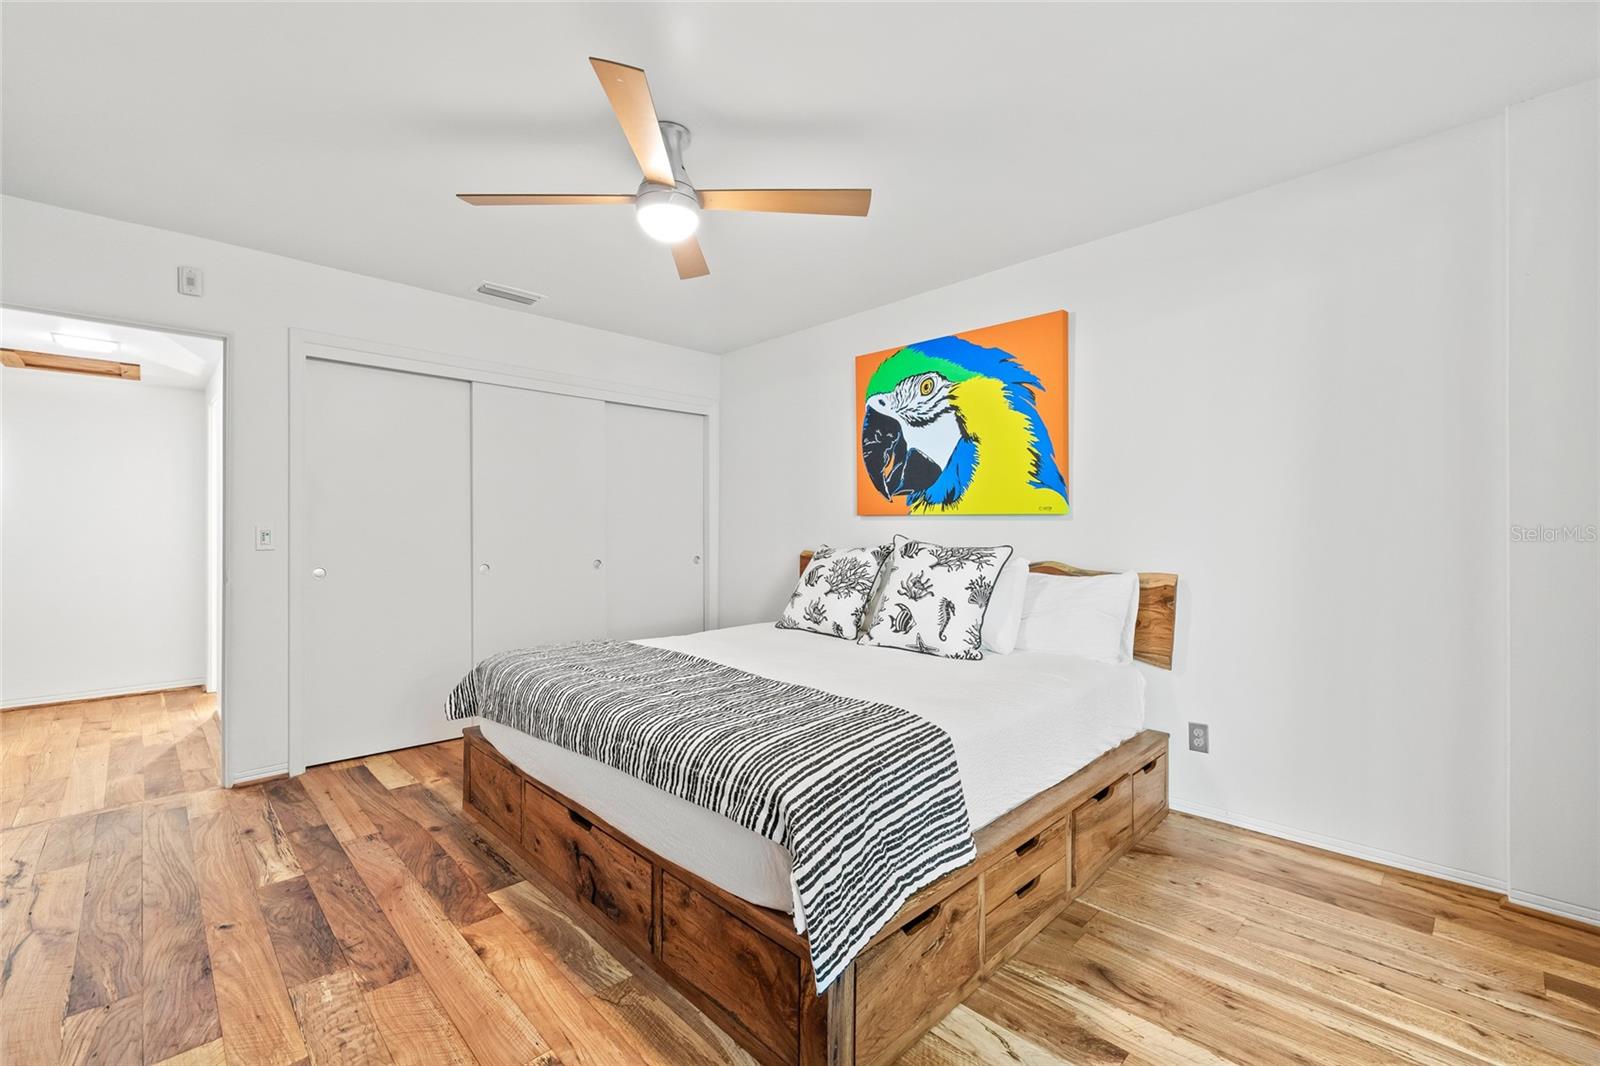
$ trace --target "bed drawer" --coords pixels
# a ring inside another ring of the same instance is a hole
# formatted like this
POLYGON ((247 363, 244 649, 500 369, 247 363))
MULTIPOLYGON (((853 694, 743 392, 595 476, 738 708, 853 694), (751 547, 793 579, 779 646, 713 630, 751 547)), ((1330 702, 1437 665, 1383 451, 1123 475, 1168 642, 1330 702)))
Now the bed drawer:
POLYGON ((470 776, 470 804, 515 838, 520 830, 521 793, 522 783, 520 774, 476 743, 468 746, 468 764, 470 776))
POLYGON ((1072 885, 1079 888, 1091 879, 1124 848, 1132 835, 1132 784, 1130 775, 1124 775, 1087 799, 1074 810, 1072 818, 1072 885))
POLYGON ((531 783, 523 784, 521 843, 544 873, 559 886, 571 892, 578 902, 624 939, 644 953, 650 952, 652 919, 652 867, 649 861, 531 783))
POLYGON ((1062 901, 1067 887, 1068 871, 1066 857, 1064 852, 1014 887, 992 894, 986 890, 985 907, 985 965, 990 964, 1006 955, 1045 914, 1062 901))
POLYGON ((1053 865, 1065 866, 1067 855, 1067 832, 1065 819, 1050 825, 1017 845, 984 873, 984 905, 986 913, 992 911, 1003 903, 1025 884, 1053 865))
POLYGON ((1131 774, 1132 784, 1133 825, 1135 832, 1142 832, 1149 823, 1157 819, 1167 806, 1167 757, 1163 754, 1152 759, 1131 774))
POLYGON ((940 1018, 967 989, 979 970, 979 941, 978 884, 975 880, 903 925, 899 931, 858 958, 856 965, 855 1053, 858 1066, 876 1066, 893 1060, 927 1026, 926 1018, 940 1018))
POLYGON ((798 1056, 800 988, 800 959, 670 873, 662 873, 662 917, 660 961, 714 1001, 732 1020, 784 1061, 794 1061, 798 1056))

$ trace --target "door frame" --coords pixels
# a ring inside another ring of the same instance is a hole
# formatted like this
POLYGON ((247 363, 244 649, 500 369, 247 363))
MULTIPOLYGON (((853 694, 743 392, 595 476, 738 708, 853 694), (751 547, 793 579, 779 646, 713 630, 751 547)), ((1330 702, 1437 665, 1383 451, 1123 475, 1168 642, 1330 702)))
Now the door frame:
MULTIPOLYGON (((300 742, 306 730, 302 672, 304 599, 301 590, 301 569, 309 564, 303 540, 306 527, 305 412, 306 363, 312 359, 587 398, 698 415, 706 418, 703 603, 707 629, 719 624, 719 433, 717 400, 696 395, 621 385, 607 381, 547 371, 506 362, 470 358, 296 328, 289 329, 288 398, 289 490, 288 543, 288 773, 295 776, 306 771, 305 755, 300 742)), ((465 577, 471 579, 470 560, 465 577)))
MULTIPOLYGON (((219 567, 220 601, 217 641, 219 645, 217 687, 219 746, 218 780, 221 788, 231 788, 236 776, 231 772, 229 715, 226 708, 229 668, 231 659, 229 618, 233 604, 230 579, 234 502, 232 461, 234 454, 235 375, 227 372, 235 344, 231 333, 173 325, 59 306, 43 307, 25 303, 0 301, 0 309, 22 311, 218 341, 223 349, 216 372, 222 372, 220 456, 221 476, 219 567)), ((209 631, 206 644, 208 661, 212 650, 209 631)), ((207 523, 214 518, 207 507, 207 523)))

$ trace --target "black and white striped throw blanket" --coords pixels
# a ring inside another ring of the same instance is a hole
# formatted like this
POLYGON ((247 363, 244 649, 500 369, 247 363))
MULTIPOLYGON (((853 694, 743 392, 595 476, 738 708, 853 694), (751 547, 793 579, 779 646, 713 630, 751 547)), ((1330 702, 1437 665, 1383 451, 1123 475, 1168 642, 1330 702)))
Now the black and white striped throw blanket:
POLYGON ((598 761, 720 814, 789 850, 798 906, 804 918, 818 990, 824 989, 915 891, 974 858, 975 850, 951 739, 941 728, 905 710, 778 681, 673 651, 631 643, 585 642, 501 653, 480 662, 449 696, 449 718, 481 716, 598 761))

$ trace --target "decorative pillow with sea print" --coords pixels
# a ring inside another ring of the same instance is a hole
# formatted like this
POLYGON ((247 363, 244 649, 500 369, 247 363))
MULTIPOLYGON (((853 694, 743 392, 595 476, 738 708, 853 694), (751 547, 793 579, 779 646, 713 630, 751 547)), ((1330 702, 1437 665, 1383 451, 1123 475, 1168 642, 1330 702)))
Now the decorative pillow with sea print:
POLYGON ((856 639, 863 627, 870 598, 889 553, 888 547, 840 550, 823 546, 815 551, 787 603, 776 628, 804 630, 851 640, 856 639))
POLYGON ((982 659, 982 625, 996 581, 1013 550, 1010 546, 980 547, 944 547, 896 535, 879 607, 867 632, 859 639, 865 644, 905 649, 948 658, 975 660, 982 659))

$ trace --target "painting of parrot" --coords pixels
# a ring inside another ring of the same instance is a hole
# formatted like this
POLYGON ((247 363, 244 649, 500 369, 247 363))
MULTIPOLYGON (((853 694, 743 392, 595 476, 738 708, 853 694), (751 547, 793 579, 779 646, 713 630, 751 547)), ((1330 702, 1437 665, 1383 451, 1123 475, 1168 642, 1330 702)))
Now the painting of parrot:
POLYGON ((1056 312, 994 327, 923 341, 859 358, 857 367, 861 465, 858 469, 858 512, 864 514, 1066 514, 1069 506, 1064 457, 1066 434, 1066 312, 1056 312))

